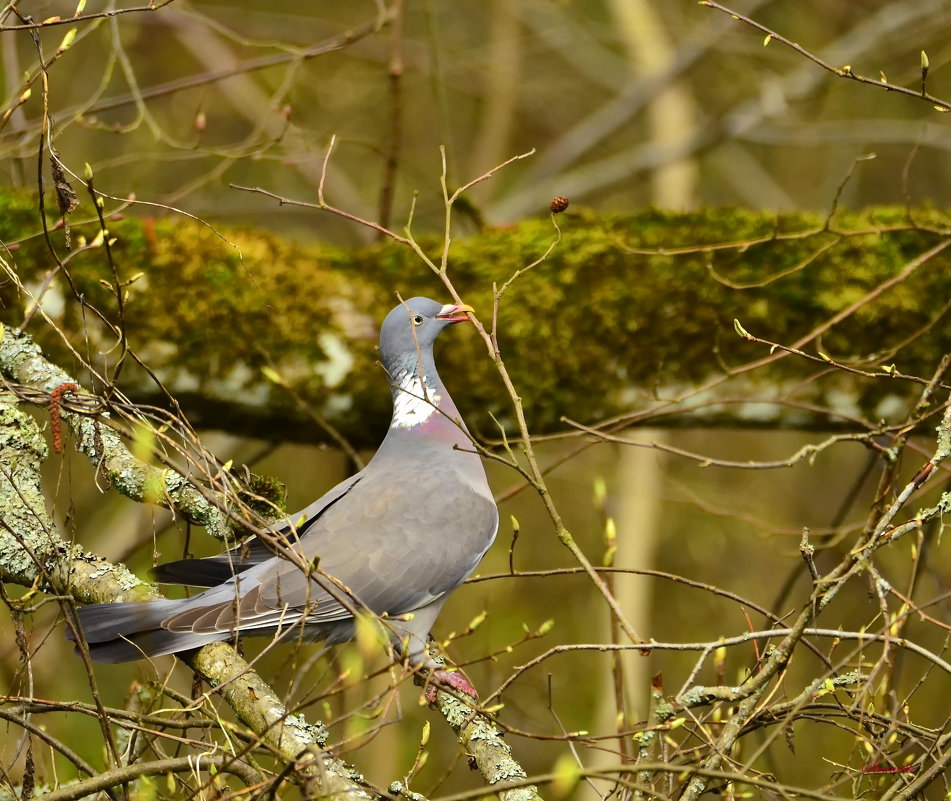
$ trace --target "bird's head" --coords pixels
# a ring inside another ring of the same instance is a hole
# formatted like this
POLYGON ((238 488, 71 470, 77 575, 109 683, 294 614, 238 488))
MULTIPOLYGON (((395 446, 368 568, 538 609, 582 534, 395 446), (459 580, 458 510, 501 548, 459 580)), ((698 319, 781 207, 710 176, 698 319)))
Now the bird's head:
POLYGON ((386 317, 382 325, 380 335, 380 353, 383 364, 392 375, 394 368, 403 366, 408 361, 415 362, 418 355, 430 353, 433 343, 441 331, 452 324, 466 321, 468 312, 474 311, 469 305, 442 304, 428 298, 414 297, 395 307, 386 317))

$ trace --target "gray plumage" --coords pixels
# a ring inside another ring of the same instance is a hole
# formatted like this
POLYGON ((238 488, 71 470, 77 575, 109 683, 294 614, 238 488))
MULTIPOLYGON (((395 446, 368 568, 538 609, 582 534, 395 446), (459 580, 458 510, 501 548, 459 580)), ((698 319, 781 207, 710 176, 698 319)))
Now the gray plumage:
POLYGON ((465 320, 468 307, 446 305, 416 297, 391 310, 381 328, 380 355, 391 382, 394 409, 390 429, 368 466, 277 526, 286 547, 282 555, 258 539, 213 558, 177 561, 155 568, 158 580, 209 588, 189 599, 92 605, 79 608, 80 623, 94 660, 115 663, 182 651, 241 634, 286 634, 290 638, 324 639, 331 645, 354 637, 354 611, 363 608, 381 616, 394 641, 416 665, 430 666, 425 650, 430 630, 448 595, 473 571, 493 541, 498 527, 498 514, 481 465, 454 404, 436 372, 432 351, 433 341, 446 326, 465 320))

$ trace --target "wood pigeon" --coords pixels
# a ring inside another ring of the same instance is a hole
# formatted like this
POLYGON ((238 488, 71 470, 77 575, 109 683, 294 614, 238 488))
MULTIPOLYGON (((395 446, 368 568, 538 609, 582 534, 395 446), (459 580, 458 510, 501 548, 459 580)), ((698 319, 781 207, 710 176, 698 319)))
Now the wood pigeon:
POLYGON ((390 427, 379 449, 365 468, 273 528, 279 533, 270 546, 257 537, 214 557, 176 561, 155 568, 158 581, 209 588, 188 599, 87 605, 77 611, 93 660, 114 663, 179 652, 245 634, 285 635, 289 638, 322 639, 333 645, 355 637, 354 613, 366 609, 378 616, 412 666, 434 670, 433 680, 476 696, 462 673, 439 670, 427 652, 429 632, 449 594, 471 574, 496 537, 499 515, 479 456, 474 452, 468 432, 435 367, 432 344, 445 327, 467 320, 472 308, 415 297, 397 306, 385 317, 380 334, 380 357, 391 384, 393 409, 390 427))

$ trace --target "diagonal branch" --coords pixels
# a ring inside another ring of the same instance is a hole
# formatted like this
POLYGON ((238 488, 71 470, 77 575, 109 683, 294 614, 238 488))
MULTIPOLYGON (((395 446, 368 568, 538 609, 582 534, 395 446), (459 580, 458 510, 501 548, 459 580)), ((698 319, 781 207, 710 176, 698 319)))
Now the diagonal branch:
POLYGON ((926 78, 928 70, 928 60, 922 52, 922 75, 920 89, 913 89, 889 82, 882 72, 878 78, 861 75, 853 71, 851 65, 836 67, 803 47, 760 23, 732 9, 711 0, 700 0, 699 4, 722 12, 766 35, 764 45, 774 40, 784 45, 828 72, 843 78, 876 87, 888 92, 893 92, 924 100, 932 105, 939 112, 951 112, 951 103, 928 93, 926 89, 926 78))
MULTIPOLYGON (((35 420, 19 408, 11 394, 0 393, 0 580, 71 596, 82 602, 104 602, 124 600, 145 600, 160 597, 156 591, 121 566, 112 564, 61 539, 48 515, 40 481, 40 467, 47 454, 47 446, 35 420)), ((272 688, 226 643, 216 643, 182 656, 184 661, 213 686, 225 685, 221 694, 240 720, 289 763, 299 763, 304 773, 317 777, 322 795, 352 801, 372 797, 354 778, 349 768, 322 749, 327 737, 323 725, 307 723, 302 717, 290 714, 272 688)))
MULTIPOLYGON (((184 476, 174 470, 157 468, 133 456, 113 429, 94 418, 62 410, 59 415, 68 423, 76 438, 77 449, 89 458, 97 470, 105 471, 113 487, 123 495, 139 502, 150 500, 177 512, 193 523, 203 526, 213 535, 225 540, 231 535, 227 515, 211 502, 184 476)), ((39 388, 48 393, 68 384, 76 385, 75 380, 62 369, 46 360, 40 349, 28 335, 4 325, 0 345, 0 372, 9 379, 39 388)))
MULTIPOLYGON (((18 408, 16 396, 0 391, 0 530, 0 580, 67 594, 81 603, 145 600, 161 597, 154 589, 126 570, 61 539, 48 517, 39 482, 39 469, 48 449, 34 419, 18 408)), ((183 661, 215 687, 245 725, 290 763, 303 762, 305 772, 318 775, 323 794, 352 801, 370 798, 358 773, 323 750, 327 734, 322 724, 309 724, 300 715, 291 715, 275 692, 228 644, 219 642, 179 656, 183 661)), ((197 523, 227 532, 229 500, 226 495, 196 488, 186 477, 169 468, 160 469, 142 462, 130 453, 117 433, 88 415, 65 409, 59 412, 74 432, 78 448, 96 465, 104 464, 118 490, 134 500, 159 502, 197 523), (167 490, 158 500, 151 489, 157 481, 167 490)), ((526 775, 488 713, 477 711, 441 690, 435 704, 490 785, 520 780, 526 775)), ((0 375, 50 392, 73 379, 49 361, 27 335, 6 327, 0 347, 0 375)), ((532 801, 539 798, 534 786, 499 791, 503 801, 532 801)))
MULTIPOLYGON (((503 739, 503 731, 486 713, 475 709, 450 693, 439 690, 436 695, 435 706, 445 719, 490 786, 504 785, 497 790, 500 801, 541 801, 537 787, 524 781, 527 775, 523 767, 513 758, 511 748, 503 739), (515 787, 504 787, 513 782, 515 787)), ((431 646, 431 652, 437 662, 444 663, 446 659, 431 646)))

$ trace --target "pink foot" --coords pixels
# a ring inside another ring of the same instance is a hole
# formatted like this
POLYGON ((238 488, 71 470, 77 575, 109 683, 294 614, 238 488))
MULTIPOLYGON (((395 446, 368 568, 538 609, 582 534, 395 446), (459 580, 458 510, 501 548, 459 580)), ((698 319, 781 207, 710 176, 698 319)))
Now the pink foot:
POLYGON ((441 669, 434 669, 430 674, 425 693, 425 697, 429 703, 434 703, 436 699, 436 693, 438 689, 452 689, 471 697, 474 701, 478 701, 478 694, 467 677, 460 670, 452 671, 441 669))

